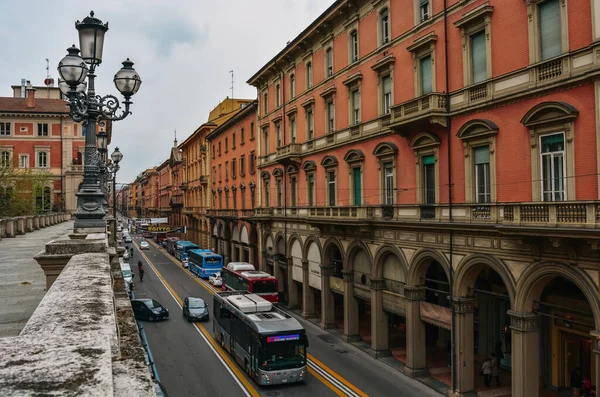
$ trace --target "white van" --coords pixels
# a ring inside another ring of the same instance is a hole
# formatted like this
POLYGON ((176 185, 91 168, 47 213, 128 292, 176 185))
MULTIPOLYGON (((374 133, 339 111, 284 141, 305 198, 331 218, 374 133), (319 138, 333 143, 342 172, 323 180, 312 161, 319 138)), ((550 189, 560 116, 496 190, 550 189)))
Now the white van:
POLYGON ((127 292, 128 291, 129 291, 130 286, 130 282, 131 284, 133 279, 133 274, 129 264, 127 263, 121 262, 120 265, 123 277, 125 282, 127 292))

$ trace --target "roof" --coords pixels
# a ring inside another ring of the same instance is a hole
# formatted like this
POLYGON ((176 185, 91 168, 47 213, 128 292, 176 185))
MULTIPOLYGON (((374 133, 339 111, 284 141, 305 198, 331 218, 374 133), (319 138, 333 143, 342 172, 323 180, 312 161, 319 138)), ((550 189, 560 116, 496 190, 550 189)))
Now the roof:
POLYGON ((178 245, 187 247, 192 245, 197 246, 199 246, 198 245, 190 241, 185 240, 183 241, 177 241, 176 244, 178 245))
POLYGON ((254 100, 237 113, 236 115, 232 117, 224 123, 209 133, 205 138, 210 141, 210 140, 215 138, 223 132, 238 122, 245 117, 251 114, 256 112, 258 104, 258 100, 254 100))
POLYGON ((26 107, 28 99, 26 98, 0 97, 0 113, 44 113, 69 114, 68 102, 60 99, 35 98, 35 107, 31 108, 26 107))

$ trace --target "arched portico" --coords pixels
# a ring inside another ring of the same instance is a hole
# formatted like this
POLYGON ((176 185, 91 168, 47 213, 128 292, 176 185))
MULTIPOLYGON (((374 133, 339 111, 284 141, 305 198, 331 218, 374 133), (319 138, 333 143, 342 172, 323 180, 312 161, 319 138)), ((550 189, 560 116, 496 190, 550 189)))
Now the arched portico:
POLYGON ((280 232, 275 237, 275 253, 273 257, 274 275, 278 279, 279 298, 283 303, 288 304, 288 282, 287 278, 288 272, 286 243, 284 234, 280 232))
POLYGON ((342 244, 338 239, 331 237, 323 244, 323 260, 321 270, 321 284, 322 316, 322 328, 329 328, 337 326, 343 328, 343 320, 340 315, 336 311, 336 306, 343 308, 344 284, 343 276, 344 262, 344 252, 342 244))
POLYGON ((303 275, 302 262, 303 260, 302 239, 295 233, 290 236, 287 252, 288 252, 288 256, 287 261, 288 265, 288 269, 287 273, 288 277, 288 306, 291 308, 297 308, 302 306, 303 275))
POLYGON ((323 321, 322 298, 322 289, 323 285, 322 278, 322 248, 319 240, 316 236, 312 235, 306 239, 304 244, 302 265, 303 277, 303 293, 302 298, 303 314, 303 318, 316 317, 323 321))
POLYGON ((344 336, 346 340, 357 340, 362 339, 370 344, 371 341, 371 293, 370 289, 371 281, 371 276, 373 269, 373 261, 371 253, 368 247, 360 240, 354 240, 349 246, 346 251, 343 274, 344 286, 344 336))

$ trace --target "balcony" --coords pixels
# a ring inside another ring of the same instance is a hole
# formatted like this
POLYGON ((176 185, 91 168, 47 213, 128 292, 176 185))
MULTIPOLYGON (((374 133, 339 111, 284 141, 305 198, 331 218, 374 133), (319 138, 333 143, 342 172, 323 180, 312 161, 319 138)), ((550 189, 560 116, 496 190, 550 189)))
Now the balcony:
POLYGON ((171 198, 170 203, 171 207, 182 207, 184 203, 184 198, 183 193, 175 193, 171 198))
POLYGON ((182 209, 182 213, 188 215, 206 215, 206 207, 186 207, 182 209))
POLYGON ((236 209, 207 209, 207 216, 212 217, 238 218, 241 216, 241 211, 236 209))
POLYGON ((277 148, 276 155, 276 161, 281 164, 287 164, 294 163, 299 164, 301 161, 302 149, 302 145, 298 143, 293 143, 277 148))
POLYGON ((67 172, 78 173, 83 173, 84 169, 84 166, 82 165, 68 165, 67 170, 67 172))
POLYGON ((446 112, 446 94, 442 93, 431 93, 391 107, 391 116, 390 127, 398 129, 402 135, 403 128, 425 124, 436 123, 446 127, 446 122, 445 118, 446 112))
POLYGON ((208 183, 208 176, 202 175, 201 175, 199 179, 200 184, 203 185, 207 185, 208 183))

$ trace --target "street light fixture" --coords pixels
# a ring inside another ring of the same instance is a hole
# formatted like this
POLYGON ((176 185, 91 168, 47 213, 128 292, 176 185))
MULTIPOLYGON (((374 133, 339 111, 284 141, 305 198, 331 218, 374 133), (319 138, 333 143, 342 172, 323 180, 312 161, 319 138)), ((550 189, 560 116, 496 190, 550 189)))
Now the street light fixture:
POLYGON ((113 216, 116 220, 116 175, 120 168, 119 164, 123 157, 123 154, 120 152, 117 146, 111 155, 112 163, 112 167, 108 169, 114 174, 112 179, 113 183, 112 189, 113 201, 113 216))
MULTIPOLYGON (((77 209, 75 213, 75 229, 96 228, 104 228, 106 224, 104 218, 106 211, 103 207, 104 194, 101 188, 101 176, 105 162, 100 161, 107 149, 107 137, 101 134, 98 135, 100 154, 96 147, 96 130, 98 122, 122 120, 130 114, 131 96, 138 92, 142 81, 129 59, 123 62, 123 66, 115 75, 113 80, 117 89, 124 97, 122 105, 114 95, 99 96, 95 91, 95 70, 102 62, 102 56, 105 34, 108 30, 108 24, 94 17, 93 10, 89 16, 75 23, 78 32, 81 51, 74 45, 67 50, 68 54, 59 62, 58 71, 60 76, 59 88, 68 101, 72 119, 77 122, 84 122, 85 145, 83 182, 77 195, 77 209)), ((115 156, 123 156, 119 151, 115 156)), ((118 161, 114 165, 118 170, 118 161)))
POLYGON ((100 131, 97 136, 97 148, 100 153, 103 154, 107 152, 108 140, 108 134, 104 131, 100 131))

